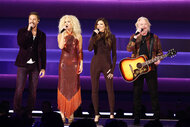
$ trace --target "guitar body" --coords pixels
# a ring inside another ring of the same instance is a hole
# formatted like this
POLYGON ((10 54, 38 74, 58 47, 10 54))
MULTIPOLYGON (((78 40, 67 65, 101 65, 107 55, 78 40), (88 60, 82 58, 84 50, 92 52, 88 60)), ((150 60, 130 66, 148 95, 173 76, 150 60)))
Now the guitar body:
POLYGON ((132 82, 136 80, 139 76, 148 72, 151 70, 150 66, 148 64, 142 67, 142 63, 145 63, 147 61, 147 57, 144 55, 142 55, 136 58, 125 58, 120 61, 119 66, 120 72, 125 81, 130 82, 132 82))
POLYGON ((151 69, 149 65, 150 64, 151 64, 159 60, 161 60, 167 57, 171 57, 171 58, 175 56, 177 53, 177 51, 173 49, 169 49, 167 54, 160 56, 158 56, 149 60, 147 60, 147 56, 146 55, 142 55, 136 58, 125 58, 120 61, 119 66, 120 72, 124 80, 128 82, 132 82, 136 80, 139 76, 143 74, 148 73, 151 69))

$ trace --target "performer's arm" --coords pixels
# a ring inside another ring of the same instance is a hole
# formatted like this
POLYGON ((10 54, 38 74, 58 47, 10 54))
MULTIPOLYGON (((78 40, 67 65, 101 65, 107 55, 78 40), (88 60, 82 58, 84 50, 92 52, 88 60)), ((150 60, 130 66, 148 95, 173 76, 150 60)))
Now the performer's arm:
POLYGON ((133 37, 135 36, 133 34, 130 38, 129 42, 126 49, 127 49, 128 52, 131 52, 135 50, 135 43, 137 38, 133 37))
POLYGON ((115 67, 117 58, 116 47, 116 39, 114 35, 113 34, 112 43, 113 43, 112 48, 112 63, 113 61, 112 65, 111 72, 113 74, 115 67))
POLYGON ((95 46, 95 41, 97 33, 95 32, 93 32, 92 37, 91 35, 90 42, 88 48, 89 52, 90 51, 94 50, 95 46))
MULTIPOLYGON (((159 56, 163 55, 162 46, 161 48, 160 38, 159 40, 158 36, 154 35, 154 39, 156 43, 157 47, 156 56, 159 56)), ((162 60, 159 60, 153 63, 156 65, 159 65, 161 61, 162 60)))
POLYGON ((64 35, 64 31, 63 33, 59 33, 57 37, 58 42, 58 46, 61 50, 62 49, 64 48, 66 43, 65 40, 64 35))
POLYGON ((108 75, 107 76, 108 79, 112 79, 113 78, 113 74, 115 67, 117 58, 116 47, 116 39, 114 35, 112 37, 112 48, 111 46, 112 50, 112 68, 110 68, 107 72, 108 75))
POLYGON ((18 31, 17 38, 17 42, 19 46, 26 49, 27 48, 31 46, 32 46, 33 41, 33 37, 32 32, 27 30, 28 29, 21 29, 18 31))
POLYGON ((157 44, 157 56, 159 56, 163 55, 163 53, 160 40, 157 35, 155 38, 155 40, 157 44))
POLYGON ((79 39, 79 57, 80 63, 79 70, 78 74, 82 73, 83 69, 83 56, 82 43, 82 36, 80 34, 79 39))
POLYGON ((46 65, 46 36, 43 32, 41 38, 42 36, 42 43, 41 41, 42 44, 40 56, 41 55, 40 59, 41 57, 41 65, 40 78, 44 77, 45 73, 46 65))

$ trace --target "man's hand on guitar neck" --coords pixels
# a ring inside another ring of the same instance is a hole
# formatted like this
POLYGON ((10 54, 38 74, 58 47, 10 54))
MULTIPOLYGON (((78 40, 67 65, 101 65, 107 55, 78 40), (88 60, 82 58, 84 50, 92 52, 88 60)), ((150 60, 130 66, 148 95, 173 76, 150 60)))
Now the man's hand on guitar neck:
POLYGON ((160 60, 157 61, 153 63, 156 65, 157 67, 160 63, 160 60))

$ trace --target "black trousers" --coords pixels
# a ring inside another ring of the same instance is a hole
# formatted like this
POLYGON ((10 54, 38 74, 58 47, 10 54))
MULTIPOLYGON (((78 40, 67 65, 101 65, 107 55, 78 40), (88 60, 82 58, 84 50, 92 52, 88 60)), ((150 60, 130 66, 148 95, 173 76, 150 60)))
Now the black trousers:
POLYGON ((134 85, 133 89, 134 93, 134 118, 138 118, 140 119, 141 112, 141 108, 142 104, 141 103, 141 99, 143 91, 144 80, 145 78, 148 86, 148 88, 151 98, 152 109, 154 113, 154 117, 155 119, 159 119, 160 115, 160 110, 158 98, 158 94, 157 89, 158 85, 157 76, 157 72, 155 71, 151 71, 146 74, 142 75, 135 81, 134 80, 134 85))
POLYGON ((18 67, 17 69, 17 73, 16 88, 14 98, 14 104, 13 109, 14 107, 14 113, 21 115, 22 112, 23 114, 22 107, 22 98, 24 89, 26 84, 27 76, 27 74, 29 78, 29 82, 28 91, 29 89, 28 100, 27 105, 25 110, 26 110, 27 115, 30 117, 32 116, 32 110, 34 107, 36 99, 36 91, 38 82, 39 70, 37 68, 36 64, 32 64, 34 65, 27 65, 27 67, 18 67))

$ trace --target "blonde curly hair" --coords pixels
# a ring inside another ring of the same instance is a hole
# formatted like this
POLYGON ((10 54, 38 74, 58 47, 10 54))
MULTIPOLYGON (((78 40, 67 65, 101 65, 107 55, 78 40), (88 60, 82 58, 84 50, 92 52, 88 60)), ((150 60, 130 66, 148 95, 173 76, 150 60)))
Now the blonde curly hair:
POLYGON ((64 23, 67 17, 71 20, 71 22, 73 29, 72 28, 74 35, 78 36, 77 35, 81 34, 81 28, 80 23, 76 16, 72 15, 65 15, 63 16, 62 16, 59 22, 59 27, 58 25, 59 33, 60 33, 64 26, 64 23))

